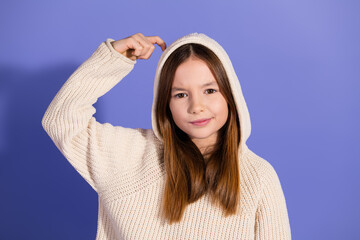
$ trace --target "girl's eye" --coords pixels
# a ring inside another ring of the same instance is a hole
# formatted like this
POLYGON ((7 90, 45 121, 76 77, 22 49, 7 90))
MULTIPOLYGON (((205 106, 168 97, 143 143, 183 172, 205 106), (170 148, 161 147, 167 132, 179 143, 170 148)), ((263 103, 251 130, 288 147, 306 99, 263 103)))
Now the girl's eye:
POLYGON ((186 97, 187 94, 183 93, 179 93, 175 95, 175 98, 181 98, 186 97))
POLYGON ((216 90, 214 89, 208 89, 204 91, 206 92, 204 93, 211 94, 216 92, 216 90))

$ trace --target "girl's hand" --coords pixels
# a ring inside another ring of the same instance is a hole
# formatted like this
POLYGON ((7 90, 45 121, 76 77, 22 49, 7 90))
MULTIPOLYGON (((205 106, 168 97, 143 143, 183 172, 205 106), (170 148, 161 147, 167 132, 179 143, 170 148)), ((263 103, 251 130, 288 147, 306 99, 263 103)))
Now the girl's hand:
POLYGON ((163 52, 166 48, 166 44, 165 43, 160 37, 156 36, 145 36, 141 33, 137 33, 129 37, 112 42, 112 46, 113 46, 115 50, 132 60, 141 59, 148 59, 152 54, 155 48, 154 44, 156 44, 161 47, 161 48, 163 52))

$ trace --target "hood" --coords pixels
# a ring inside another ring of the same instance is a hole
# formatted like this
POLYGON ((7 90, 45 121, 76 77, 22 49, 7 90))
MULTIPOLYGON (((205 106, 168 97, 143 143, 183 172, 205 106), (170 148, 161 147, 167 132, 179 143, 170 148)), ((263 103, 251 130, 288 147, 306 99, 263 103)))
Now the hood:
POLYGON ((211 50, 216 54, 223 64, 230 82, 232 92, 236 105, 240 123, 240 142, 239 147, 241 152, 247 148, 246 143, 251 131, 251 126, 249 113, 242 92, 240 84, 229 57, 225 51, 217 42, 206 35, 201 33, 193 33, 180 38, 174 42, 169 46, 166 49, 162 54, 159 60, 155 76, 154 85, 154 95, 152 107, 152 127, 155 134, 158 139, 162 142, 162 139, 156 124, 155 105, 157 99, 158 85, 161 71, 163 66, 165 62, 172 52, 182 45, 190 43, 194 43, 201 44, 207 47, 211 50))

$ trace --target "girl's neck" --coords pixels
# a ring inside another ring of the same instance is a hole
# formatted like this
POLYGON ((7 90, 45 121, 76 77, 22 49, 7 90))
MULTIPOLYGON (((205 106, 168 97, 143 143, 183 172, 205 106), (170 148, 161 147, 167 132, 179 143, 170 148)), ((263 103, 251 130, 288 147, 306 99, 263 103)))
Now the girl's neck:
POLYGON ((214 148, 214 144, 210 145, 199 145, 195 143, 196 147, 197 146, 201 153, 204 157, 210 153, 213 149, 214 148))
POLYGON ((216 136, 214 137, 211 138, 213 139, 205 139, 207 140, 199 139, 192 139, 193 142, 198 148, 202 154, 203 156, 207 154, 211 151, 212 151, 216 143, 216 136))

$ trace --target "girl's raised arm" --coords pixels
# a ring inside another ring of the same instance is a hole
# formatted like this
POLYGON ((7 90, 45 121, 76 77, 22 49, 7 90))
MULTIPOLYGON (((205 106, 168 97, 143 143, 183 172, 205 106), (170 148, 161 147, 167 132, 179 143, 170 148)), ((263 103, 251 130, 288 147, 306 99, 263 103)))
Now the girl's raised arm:
POLYGON ((141 34, 136 34, 127 38, 116 41, 109 39, 102 43, 89 59, 82 63, 78 68, 69 78, 58 92, 50 104, 43 117, 42 122, 43 127, 57 147, 80 174, 98 193, 103 185, 111 182, 111 178, 128 165, 132 165, 135 163, 129 163, 131 149, 135 146, 145 145, 150 132, 140 129, 131 129, 115 126, 108 123, 100 124, 92 115, 97 111, 92 105, 102 96, 111 89, 132 70, 137 59, 146 59, 150 57, 154 49, 154 43, 158 44, 164 51, 165 43, 158 37, 146 37, 141 34))

